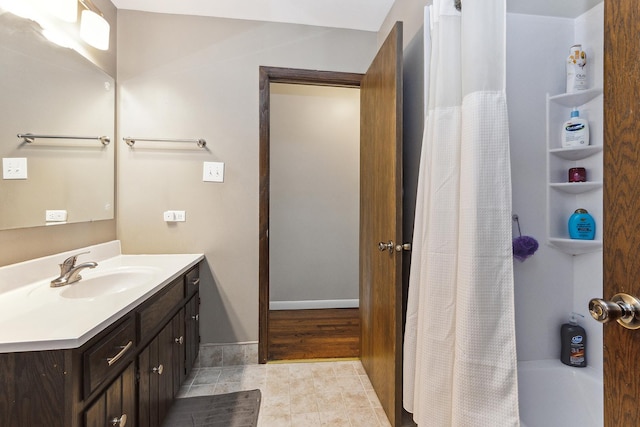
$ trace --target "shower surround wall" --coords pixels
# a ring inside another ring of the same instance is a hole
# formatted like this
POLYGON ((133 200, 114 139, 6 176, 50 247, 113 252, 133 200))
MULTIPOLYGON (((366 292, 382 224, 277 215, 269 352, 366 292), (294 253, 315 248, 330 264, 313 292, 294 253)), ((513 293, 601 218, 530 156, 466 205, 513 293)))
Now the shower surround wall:
MULTIPOLYGON (((536 254, 522 263, 514 260, 517 350, 519 361, 560 359, 560 325, 566 321, 570 312, 575 311, 586 316, 582 323, 589 337, 588 349, 590 366, 601 375, 602 369, 602 326, 589 318, 587 304, 590 298, 602 295, 602 251, 573 257, 546 245, 546 94, 554 95, 565 92, 565 62, 570 46, 576 42, 582 43, 589 56, 588 68, 591 87, 603 85, 603 2, 575 19, 512 13, 507 13, 507 97, 509 112, 513 197, 513 212, 519 215, 523 233, 535 237, 541 245, 536 254)), ((422 59, 423 7, 431 2, 424 0, 406 0, 394 4, 380 30, 379 40, 397 19, 405 22, 404 79, 405 90, 404 157, 405 179, 405 218, 412 218, 413 214, 422 129, 421 101, 415 94, 422 93, 423 63, 422 59)), ((411 235, 412 226, 405 224, 406 235, 411 235)))
MULTIPOLYGON (((513 212, 519 215, 523 234, 534 236, 541 244, 536 254, 522 263, 514 260, 517 346, 518 359, 523 361, 560 358, 560 325, 568 320, 569 313, 574 311, 586 317, 580 323, 587 330, 589 364, 599 376, 602 371, 602 326, 590 318, 587 308, 589 298, 602 296, 602 251, 576 256, 565 254, 546 244, 546 221, 545 217, 546 195, 546 94, 555 95, 565 92, 565 61, 571 44, 581 43, 588 53, 588 73, 591 87, 602 87, 603 27, 603 3, 574 19, 515 14, 507 14, 507 93, 509 110, 513 192, 513 212)), ((602 129, 602 124, 591 124, 592 129, 602 129)), ((566 212, 567 219, 572 212, 566 212)))

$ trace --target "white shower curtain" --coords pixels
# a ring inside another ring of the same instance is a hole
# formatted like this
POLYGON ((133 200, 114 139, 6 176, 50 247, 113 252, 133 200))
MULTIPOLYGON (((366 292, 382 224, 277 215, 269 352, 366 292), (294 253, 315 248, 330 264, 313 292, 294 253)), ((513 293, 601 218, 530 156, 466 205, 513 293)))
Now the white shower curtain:
POLYGON ((511 241, 511 192, 508 126, 505 87, 505 0, 463 0, 461 13, 454 8, 454 0, 436 0, 425 12, 425 75, 428 99, 418 187, 404 347, 404 405, 420 427, 495 427, 519 425, 513 295, 513 271, 511 241))

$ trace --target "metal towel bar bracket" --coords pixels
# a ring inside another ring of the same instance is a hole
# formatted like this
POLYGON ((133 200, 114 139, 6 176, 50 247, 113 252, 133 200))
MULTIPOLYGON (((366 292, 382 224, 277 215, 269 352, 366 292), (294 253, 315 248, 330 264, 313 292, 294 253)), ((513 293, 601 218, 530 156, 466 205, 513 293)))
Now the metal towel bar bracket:
POLYGON ((85 140, 99 140, 102 144, 106 146, 110 143, 110 138, 106 136, 75 136, 53 135, 43 135, 27 133, 24 134, 20 133, 16 136, 22 139, 24 143, 33 143, 37 139, 62 139, 85 140))
POLYGON ((206 147, 206 139, 170 139, 148 138, 142 138, 126 137, 122 139, 131 147, 133 147, 136 141, 155 142, 179 142, 196 143, 199 148, 203 148, 206 147))

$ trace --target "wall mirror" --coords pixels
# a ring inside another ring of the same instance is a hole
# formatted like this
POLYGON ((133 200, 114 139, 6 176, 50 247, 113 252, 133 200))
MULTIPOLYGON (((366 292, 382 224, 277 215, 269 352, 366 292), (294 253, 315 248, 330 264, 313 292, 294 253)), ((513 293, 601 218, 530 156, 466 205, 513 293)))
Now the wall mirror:
POLYGON ((0 178, 0 229, 7 229, 112 219, 114 214, 115 84, 112 78, 74 50, 58 46, 45 38, 39 25, 33 21, 16 16, 0 8, 0 135, 0 156, 3 160, 3 172, 0 178), (29 133, 39 135, 89 137, 97 139, 39 138, 29 143, 16 135, 29 133), (26 179, 5 179, 16 171, 7 174, 6 168, 21 167, 21 159, 26 159, 26 179), (99 139, 100 135, 108 137, 112 142, 105 146, 99 139), (48 219, 45 211, 63 211, 50 214, 48 219))

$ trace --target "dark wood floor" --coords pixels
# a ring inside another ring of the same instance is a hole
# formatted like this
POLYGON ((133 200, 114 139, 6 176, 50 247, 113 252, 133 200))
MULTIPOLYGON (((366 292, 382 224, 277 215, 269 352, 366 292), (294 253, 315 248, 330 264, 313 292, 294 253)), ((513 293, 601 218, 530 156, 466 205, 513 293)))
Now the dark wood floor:
POLYGON ((359 310, 355 308, 344 308, 340 309, 284 310, 269 311, 269 360, 284 360, 328 358, 360 357, 360 331, 359 310))

